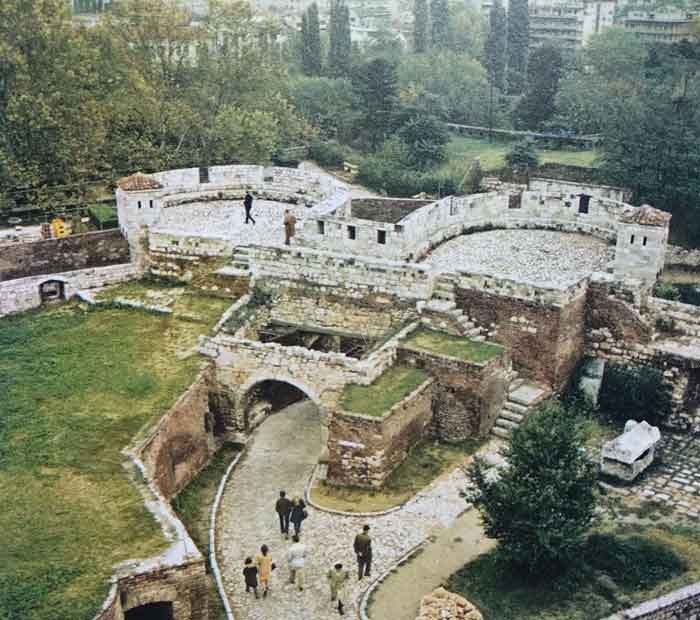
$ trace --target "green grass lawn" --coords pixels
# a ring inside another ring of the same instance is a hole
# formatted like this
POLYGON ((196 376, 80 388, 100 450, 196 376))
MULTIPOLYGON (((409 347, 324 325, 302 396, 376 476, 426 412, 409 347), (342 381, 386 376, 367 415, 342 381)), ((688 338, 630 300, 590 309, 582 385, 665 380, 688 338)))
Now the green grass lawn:
POLYGON ((533 583, 499 563, 497 550, 478 557, 452 576, 447 585, 448 589, 458 592, 474 603, 481 611, 485 620, 588 620, 592 618, 603 618, 617 611, 699 580, 700 574, 700 529, 683 526, 664 526, 618 525, 609 523, 591 537, 575 567, 565 576, 560 575, 533 583))
POLYGON ((482 442, 468 440, 460 443, 450 444, 433 441, 423 441, 415 446, 404 461, 390 475, 381 489, 375 490, 337 486, 321 481, 311 491, 312 497, 316 503, 328 508, 350 512, 372 512, 385 510, 402 504, 411 498, 444 472, 451 470, 475 453, 482 442))
POLYGON ((386 371, 371 384, 367 386, 355 385, 346 386, 341 397, 340 404, 343 409, 350 412, 380 417, 418 387, 430 377, 427 373, 419 369, 408 366, 394 366, 386 371))
POLYGON ((16 620, 88 620, 94 616, 106 595, 114 564, 127 559, 148 557, 166 547, 160 529, 143 504, 141 496, 128 479, 120 451, 166 411, 195 378, 202 361, 197 355, 181 360, 175 354, 192 348, 206 328, 199 324, 133 310, 106 308, 89 309, 72 304, 0 319, 0 503, 0 529, 3 539, 0 566, 0 618, 16 620))
MULTIPOLYGON (((231 446, 225 445, 214 457, 210 463, 172 502, 173 507, 200 551, 207 556, 209 547, 208 530, 211 510, 219 484, 226 470, 239 450, 231 446)), ((209 575, 209 620, 225 620, 226 616, 217 591, 213 577, 209 575)))
MULTIPOLYGON (((480 162, 483 170, 490 171, 502 168, 505 164, 504 156, 510 149, 512 145, 507 142, 495 142, 490 143, 486 140, 461 136, 453 135, 447 147, 449 162, 467 162, 464 167, 465 171, 469 162, 476 157, 480 157, 480 162)), ((540 163, 556 163, 575 166, 588 167, 593 167, 597 153, 592 150, 552 150, 538 149, 540 163)))
POLYGON ((501 354, 504 350, 501 346, 489 343, 474 341, 467 338, 455 336, 423 328, 419 328, 402 343, 406 346, 431 353, 445 355, 476 363, 486 362, 501 354))

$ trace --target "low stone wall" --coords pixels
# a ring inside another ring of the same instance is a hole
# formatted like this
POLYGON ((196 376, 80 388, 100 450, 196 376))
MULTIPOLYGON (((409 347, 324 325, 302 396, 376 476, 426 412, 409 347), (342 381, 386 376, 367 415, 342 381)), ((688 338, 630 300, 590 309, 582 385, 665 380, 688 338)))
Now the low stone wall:
POLYGON ((381 417, 370 416, 335 410, 329 418, 328 461, 328 481, 338 484, 372 488, 380 487, 393 470, 403 461, 411 448, 423 437, 432 417, 433 388, 434 380, 430 378, 381 417))
POLYGON ((100 267, 75 271, 70 271, 55 275, 43 275, 0 282, 0 317, 10 314, 24 311, 39 307, 42 303, 40 295, 40 285, 46 282, 55 281, 63 283, 65 291, 65 298, 69 299, 79 291, 128 281, 136 278, 140 275, 136 267, 131 264, 126 264, 106 267, 100 267))
POLYGON ((647 601, 637 606, 611 616, 605 620, 693 620, 700 617, 700 583, 695 583, 658 598, 647 601))
POLYGON ((674 269, 690 271, 696 271, 700 270, 700 250, 696 249, 688 249, 668 244, 665 256, 665 265, 666 269, 674 269))
POLYGON ((349 298, 358 297, 365 297, 369 294, 378 293, 390 295, 406 300, 425 300, 431 297, 434 277, 429 268, 421 265, 366 258, 309 249, 254 246, 249 251, 251 269, 255 278, 274 281, 285 284, 302 282, 309 285, 324 287, 326 292, 333 293, 349 298))
POLYGON ((490 431, 503 406, 508 382, 507 375, 510 370, 510 364, 506 353, 483 364, 474 363, 447 356, 430 353, 401 345, 398 351, 397 358, 398 363, 413 365, 426 371, 435 378, 436 386, 434 393, 433 416, 431 433, 444 441, 461 441, 466 439, 486 437, 490 431))
POLYGON ((213 366, 208 366, 161 420, 138 449, 139 456, 144 464, 147 477, 152 480, 164 497, 169 500, 187 486, 192 479, 205 467, 222 444, 226 430, 226 412, 221 410, 220 401, 217 397, 215 388, 213 366))
POLYGON ((119 229, 102 231, 69 236, 62 238, 15 244, 3 246, 0 256, 0 282, 15 279, 46 274, 52 274, 89 268, 128 263, 130 259, 129 245, 119 229))

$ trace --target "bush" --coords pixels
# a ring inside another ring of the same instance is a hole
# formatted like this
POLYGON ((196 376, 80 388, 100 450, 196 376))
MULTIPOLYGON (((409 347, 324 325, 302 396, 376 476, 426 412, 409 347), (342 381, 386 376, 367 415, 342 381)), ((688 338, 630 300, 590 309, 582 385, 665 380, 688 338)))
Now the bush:
POLYGON ((629 419, 640 421, 644 420, 653 425, 660 425, 672 411, 671 389, 665 381, 661 372, 653 368, 645 367, 628 367, 607 363, 599 396, 599 407, 602 413, 614 421, 623 424, 629 419))
POLYGON ((623 538, 609 534, 593 534, 588 539, 584 554, 585 562, 593 568, 606 573, 620 586, 627 590, 645 590, 681 574, 687 570, 686 562, 661 541, 636 536, 623 538))
POLYGON ((309 154, 310 158, 317 162, 319 165, 332 168, 338 168, 342 167, 345 158, 343 149, 339 143, 332 141, 325 142, 316 140, 311 143, 309 154))
POLYGON ((118 223, 117 210, 112 206, 101 204, 88 206, 88 212, 91 219, 100 229, 109 229, 118 227, 118 223))
POLYGON ((680 300, 681 294, 677 287, 674 284, 666 282, 658 282, 654 288, 654 296, 658 298, 669 300, 676 301, 680 300))
POLYGON ((505 162, 510 168, 521 171, 528 171, 536 168, 539 164, 539 159, 533 140, 526 139, 514 144, 509 152, 505 156, 505 162))
POLYGON ((595 505, 596 467, 588 461, 583 447, 585 437, 580 419, 558 404, 547 404, 530 416, 521 427, 514 432, 509 447, 503 452, 509 464, 496 479, 487 475, 488 466, 482 459, 475 459, 468 471, 469 477, 475 488, 467 494, 481 514, 487 535, 499 541, 499 554, 514 567, 524 569, 530 574, 555 574, 577 557, 592 519, 595 505))

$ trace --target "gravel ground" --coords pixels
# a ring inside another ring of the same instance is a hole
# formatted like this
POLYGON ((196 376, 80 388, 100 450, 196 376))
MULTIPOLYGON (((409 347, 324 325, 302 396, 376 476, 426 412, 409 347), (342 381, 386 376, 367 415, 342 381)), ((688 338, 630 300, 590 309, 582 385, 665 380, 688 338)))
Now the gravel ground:
POLYGON ((283 218, 285 209, 289 209, 297 218, 297 233, 299 231, 308 208, 265 200, 255 200, 251 213, 257 224, 245 224, 245 212, 242 201, 221 201, 183 205, 166 209, 154 230, 166 230, 191 235, 224 235, 238 244, 254 244, 271 245, 284 243, 284 235, 283 218))
POLYGON ((270 417, 255 433, 245 456, 234 471, 226 487, 217 524, 218 555, 225 587, 237 620, 327 620, 340 617, 329 601, 329 590, 325 576, 331 566, 339 561, 352 572, 345 598, 347 617, 354 618, 360 596, 370 584, 369 578, 358 583, 352 542, 364 523, 370 523, 373 542, 373 574, 378 575, 408 551, 438 529, 449 527, 466 507, 465 500, 458 495, 466 483, 463 472, 457 470, 442 478, 419 494, 399 511, 377 518, 345 517, 308 509, 309 515, 302 528, 302 541, 307 545, 306 588, 302 593, 287 583, 289 573, 286 560, 287 542, 281 537, 274 505, 280 489, 285 489, 291 495, 301 495, 321 450, 320 423, 316 407, 307 400, 270 417), (270 597, 258 600, 244 592, 242 572, 244 557, 254 555, 263 543, 267 543, 278 569, 272 574, 270 597))
POLYGON ((607 264, 614 257, 614 248, 601 240, 587 235, 538 230, 497 230, 461 236, 447 242, 433 251, 426 261, 436 269, 446 271, 458 270, 493 275, 539 285, 571 285, 595 271, 604 271, 607 264))

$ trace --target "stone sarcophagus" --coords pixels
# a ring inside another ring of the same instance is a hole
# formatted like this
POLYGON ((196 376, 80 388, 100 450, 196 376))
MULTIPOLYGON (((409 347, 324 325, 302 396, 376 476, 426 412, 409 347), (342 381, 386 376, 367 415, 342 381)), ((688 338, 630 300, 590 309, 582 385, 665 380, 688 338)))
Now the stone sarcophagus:
POLYGON ((602 448, 601 455, 601 469, 602 473, 627 481, 631 481, 637 478, 653 461, 656 446, 661 437, 658 427, 652 426, 645 421, 638 423, 633 420, 628 420, 625 425, 624 433, 613 440, 605 443, 602 448))

